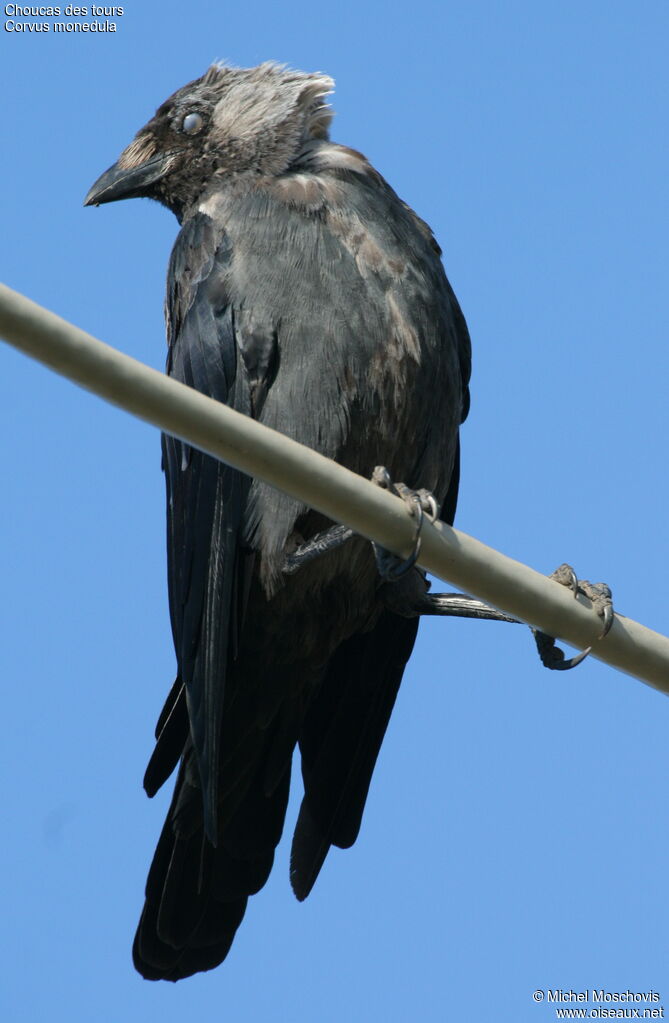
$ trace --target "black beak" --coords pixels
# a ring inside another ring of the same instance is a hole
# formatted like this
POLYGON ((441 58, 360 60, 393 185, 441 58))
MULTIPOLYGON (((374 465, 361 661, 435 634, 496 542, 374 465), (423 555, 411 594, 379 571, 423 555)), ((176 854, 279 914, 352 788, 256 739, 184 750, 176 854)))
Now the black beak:
POLYGON ((173 153, 164 153, 152 157, 137 167, 123 168, 116 163, 101 175, 93 185, 86 196, 84 202, 84 206, 97 205, 128 198, 147 196, 147 188, 162 177, 169 168, 173 153))

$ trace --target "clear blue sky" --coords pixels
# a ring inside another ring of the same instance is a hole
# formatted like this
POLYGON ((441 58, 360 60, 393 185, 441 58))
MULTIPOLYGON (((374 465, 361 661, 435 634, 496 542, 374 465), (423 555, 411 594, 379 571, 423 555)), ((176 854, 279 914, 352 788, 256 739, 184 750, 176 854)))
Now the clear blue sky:
MULTIPOLYGON (((592 660, 566 676, 543 671, 525 628, 453 621, 423 623, 375 775, 360 839, 350 852, 333 852, 309 901, 299 906, 289 890, 286 835, 268 887, 254 899, 224 967, 176 986, 144 982, 131 968, 130 949, 148 866, 169 792, 149 803, 140 787, 154 722, 174 672, 165 583, 162 479, 157 433, 1 346, 0 412, 4 440, 0 602, 3 711, 0 1016, 9 1023, 139 1023, 146 1020, 323 1021, 477 1021, 546 1023, 555 1007, 532 1001, 535 988, 655 989, 669 1008, 668 849, 669 703, 664 696, 592 660)), ((114 35, 0 34, 3 113, 0 279, 106 341, 161 369, 164 363, 163 284, 177 221, 146 200, 84 210, 82 196, 167 95, 221 57, 244 66, 272 58, 336 78, 334 138, 362 150, 436 232, 474 339, 473 404, 465 435, 459 527, 545 573, 568 559, 582 576, 611 583, 618 610, 666 633, 668 372, 667 261, 667 6, 664 2, 438 3, 239 4, 127 3, 114 35)))

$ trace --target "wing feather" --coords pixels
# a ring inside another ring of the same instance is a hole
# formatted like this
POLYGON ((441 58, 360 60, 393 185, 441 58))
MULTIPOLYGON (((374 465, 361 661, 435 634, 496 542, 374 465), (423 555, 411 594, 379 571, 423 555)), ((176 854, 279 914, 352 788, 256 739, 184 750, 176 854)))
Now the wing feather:
MULTIPOLYGON (((171 617, 179 674, 185 685, 190 734, 203 793, 205 831, 213 845, 217 839, 217 788, 220 733, 230 648, 239 535, 248 483, 239 472, 169 436, 163 436, 163 463, 166 473, 168 574, 171 617)), ((202 214, 189 221, 175 246, 168 276, 168 296, 166 312, 169 345, 168 374, 216 400, 234 405, 239 388, 235 386, 237 365, 233 310, 225 292, 230 252, 225 233, 202 214)))

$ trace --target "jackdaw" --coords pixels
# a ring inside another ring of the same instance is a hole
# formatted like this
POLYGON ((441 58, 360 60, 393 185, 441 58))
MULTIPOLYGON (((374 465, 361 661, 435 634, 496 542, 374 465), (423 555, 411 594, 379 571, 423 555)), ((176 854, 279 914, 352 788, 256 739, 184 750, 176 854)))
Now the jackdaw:
MULTIPOLYGON (((166 307, 168 374, 366 476, 382 463, 394 479, 432 492, 448 524, 455 514, 459 472, 459 427, 467 414, 471 348, 466 323, 444 272, 433 233, 359 152, 329 140, 331 78, 266 63, 248 70, 217 64, 173 94, 90 190, 85 203, 96 205, 130 197, 152 197, 173 211, 181 226, 168 266, 166 307)), ((298 900, 309 895, 330 846, 349 847, 357 838, 370 781, 419 620, 402 612, 425 592, 424 576, 413 568, 392 584, 381 581, 370 544, 356 537, 287 573, 286 561, 332 524, 297 501, 165 435, 162 446, 167 493, 168 585, 178 674, 156 728, 157 743, 143 782, 152 796, 179 764, 174 795, 148 875, 146 898, 133 948, 135 966, 145 978, 177 980, 218 965, 227 954, 249 899, 267 880, 284 821, 294 747, 300 746, 304 795, 293 838, 290 877, 298 900)))

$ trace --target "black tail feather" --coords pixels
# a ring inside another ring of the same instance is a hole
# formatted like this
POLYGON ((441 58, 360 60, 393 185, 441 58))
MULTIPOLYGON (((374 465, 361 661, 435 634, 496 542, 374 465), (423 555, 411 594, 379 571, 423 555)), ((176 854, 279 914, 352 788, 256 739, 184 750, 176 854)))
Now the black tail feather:
POLYGON ((397 694, 406 662, 414 645, 419 620, 402 618, 385 610, 372 630, 352 637, 341 645, 332 658, 322 685, 307 715, 300 736, 305 793, 293 838, 290 873, 293 889, 298 899, 303 900, 311 891, 331 844, 344 848, 353 844, 357 836, 373 771, 397 694))
POLYGON ((215 848, 204 833, 201 791, 197 783, 196 769, 190 749, 185 755, 177 780, 171 806, 161 834, 147 878, 146 899, 133 946, 133 958, 136 969, 147 979, 177 980, 215 967, 226 957, 245 912, 248 897, 264 886, 272 867, 275 846, 280 839, 287 802, 290 777, 290 761, 286 767, 283 778, 269 797, 264 791, 265 762, 262 757, 232 816, 219 822, 219 845, 215 848))
POLYGON ((180 678, 177 677, 159 718, 156 728, 156 746, 147 766, 143 781, 143 786, 149 797, 153 797, 172 773, 177 765, 185 747, 189 732, 189 727, 185 688, 180 678))

